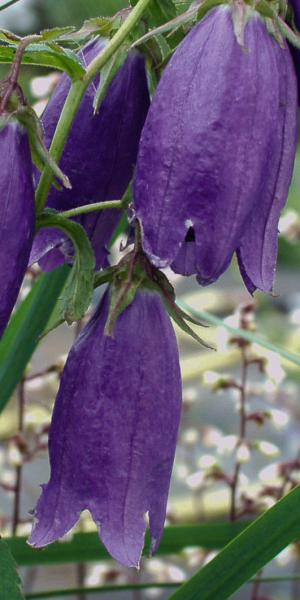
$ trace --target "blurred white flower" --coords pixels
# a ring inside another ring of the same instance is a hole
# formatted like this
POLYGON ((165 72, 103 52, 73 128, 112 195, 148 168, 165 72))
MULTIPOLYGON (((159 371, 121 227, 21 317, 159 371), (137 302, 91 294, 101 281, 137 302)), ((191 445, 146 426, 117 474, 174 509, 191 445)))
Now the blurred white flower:
POLYGON ((181 480, 185 480, 189 474, 189 470, 187 466, 183 464, 175 464, 174 471, 176 477, 181 480))
POLYGON ((205 478, 205 475, 203 471, 196 471, 187 477, 186 480, 187 485, 193 490, 195 490, 201 487, 205 478))
POLYGON ((21 465, 23 461, 22 459, 22 455, 20 451, 15 444, 10 444, 8 451, 7 459, 10 465, 15 467, 21 465))
POLYGON ((222 436, 217 447, 217 453, 221 455, 228 454, 232 453, 235 448, 237 444, 238 439, 237 435, 228 435, 226 436, 222 436))
POLYGON ((172 583, 172 581, 177 582, 181 582, 185 581, 186 577, 186 572, 182 569, 177 566, 171 565, 170 565, 167 570, 168 578, 172 583))
POLYGON ((209 469, 215 465, 216 463, 216 457, 210 454, 204 454, 198 459, 197 464, 199 467, 199 468, 204 470, 209 469))
POLYGON ((237 459, 238 463, 242 464, 247 463, 249 462, 251 458, 251 454, 249 448, 246 444, 243 444, 238 448, 237 453, 237 459))
POLYGON ((273 458, 279 455, 280 453, 280 449, 274 444, 270 442, 262 440, 261 440, 254 442, 254 447, 264 455, 268 457, 273 458))
POLYGON ((278 463, 274 463, 267 466, 260 470, 259 474, 259 478, 261 482, 267 485, 276 485, 280 480, 278 468, 278 463))
POLYGON ((191 404, 192 403, 194 403, 197 399, 199 395, 197 388, 193 386, 191 386, 184 389, 183 397, 184 401, 186 401, 191 404))
POLYGON ((189 428, 182 432, 181 439, 184 444, 191 445, 195 444, 198 441, 199 437, 199 433, 197 429, 193 428, 189 428))
POLYGON ((272 421, 274 425, 277 429, 281 429, 285 428, 288 424, 290 420, 290 415, 286 412, 282 410, 278 409, 272 409, 268 412, 270 412, 270 416, 272 421))

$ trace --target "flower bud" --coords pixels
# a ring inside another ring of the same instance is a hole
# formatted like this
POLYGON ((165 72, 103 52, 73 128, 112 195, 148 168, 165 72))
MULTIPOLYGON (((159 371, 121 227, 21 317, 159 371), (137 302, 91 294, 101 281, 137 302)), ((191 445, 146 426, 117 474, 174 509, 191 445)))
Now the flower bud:
MULTIPOLYGON (((141 132, 149 106, 149 94, 143 55, 133 50, 111 84, 107 94, 101 105, 98 113, 94 114, 93 103, 95 92, 99 83, 99 76, 88 88, 74 122, 60 162, 61 169, 69 178, 72 186, 72 190, 52 188, 46 206, 62 211, 91 203, 120 199, 124 194, 133 175, 141 132)), ((107 264, 107 245, 120 218, 121 210, 112 209, 85 215, 77 219, 85 228, 92 242, 96 256, 98 269, 107 264)), ((36 261, 52 249, 56 249, 40 264, 45 270, 51 270, 72 257, 73 250, 71 245, 59 230, 45 230, 40 231, 35 241, 31 261, 36 261)), ((68 75, 63 75, 42 116, 46 147, 50 146, 63 107, 71 84, 68 75)), ((96 57, 104 46, 104 42, 99 40, 88 45, 81 53, 82 61, 87 65, 96 57)))
POLYGON ((286 201, 293 168, 296 146, 297 122, 297 96, 295 72, 287 43, 283 49, 269 32, 263 20, 248 7, 249 19, 245 26, 243 47, 235 37, 231 6, 222 6, 213 10, 187 35, 167 65, 154 98, 142 133, 135 180, 135 201, 136 213, 141 223, 144 249, 154 264, 159 267, 172 266, 174 271, 186 275, 197 274, 199 282, 204 286, 213 282, 228 268, 234 252, 237 252, 241 273, 250 292, 258 288, 267 292, 272 290, 276 263, 279 214, 286 201))
POLYGON ((149 518, 153 552, 157 548, 163 530, 170 479, 174 456, 181 409, 181 381, 177 346, 175 335, 159 293, 139 289, 133 302, 122 312, 115 325, 113 338, 105 336, 104 331, 109 309, 110 293, 106 293, 96 314, 79 336, 70 353, 63 373, 51 424, 49 446, 51 469, 51 479, 44 488, 36 510, 37 521, 29 542, 34 546, 42 547, 55 541, 69 531, 78 520, 82 510, 89 509, 96 524, 101 526, 101 539, 113 558, 128 566, 138 566, 144 542, 145 514, 149 512, 149 518))
POLYGON ((21 125, 13 120, 8 120, 2 127, 0 131, 0 147, 1 165, 0 188, 0 268, 1 272, 0 317, 0 337, 2 336, 16 301, 26 270, 35 228, 35 210, 31 155, 27 133, 21 125))

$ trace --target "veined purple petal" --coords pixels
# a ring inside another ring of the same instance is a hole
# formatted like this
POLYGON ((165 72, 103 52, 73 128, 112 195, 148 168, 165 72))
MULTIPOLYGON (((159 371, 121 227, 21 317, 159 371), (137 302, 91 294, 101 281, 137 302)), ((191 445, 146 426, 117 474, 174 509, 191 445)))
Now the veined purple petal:
MULTIPOLYGON (((71 180, 72 190, 51 188, 47 206, 62 211, 86 204, 108 200, 120 199, 124 194, 133 175, 141 132, 150 103, 144 57, 136 51, 132 51, 120 71, 112 82, 107 95, 102 104, 98 114, 93 114, 93 101, 99 77, 91 85, 85 95, 71 130, 60 164, 63 171, 71 180)), ((77 219, 86 229, 88 233, 92 232, 91 239, 94 248, 98 269, 107 263, 107 246, 120 218, 121 210, 102 211, 77 219)), ((63 75, 42 116, 42 122, 45 134, 45 142, 48 148, 51 143, 61 111, 70 88, 70 79, 63 75)), ((89 64, 104 46, 103 41, 97 41, 86 47, 81 54, 85 64, 89 64)), ((42 245, 42 238, 38 237, 34 245, 34 255, 41 257, 46 253, 46 247, 42 245)), ((54 232, 53 240, 57 239, 54 232)))
POLYGON ((271 292, 273 288, 276 266, 278 246, 278 225, 281 211, 285 205, 292 176, 297 143, 297 86, 293 63, 287 45, 285 51, 277 55, 277 71, 279 75, 279 103, 277 113, 277 142, 274 146, 273 154, 266 166, 265 175, 266 183, 264 193, 258 198, 246 227, 237 253, 241 272, 247 287, 251 294, 257 288, 266 292, 271 292))
MULTIPOLYGON (((135 200, 136 212, 142 226, 144 249, 154 264, 161 267, 174 264, 175 271, 185 273, 196 272, 200 283, 205 285, 213 282, 226 270, 235 251, 240 245, 252 214, 272 189, 276 193, 274 181, 281 166, 284 122, 287 117, 287 102, 282 106, 283 93, 280 80, 283 71, 290 78, 289 86, 294 86, 294 72, 287 73, 287 49, 282 49, 268 32, 264 23, 258 15, 250 18, 245 30, 245 48, 240 46, 234 35, 231 8, 223 6, 213 10, 191 31, 179 47, 165 70, 148 114, 141 138, 135 181, 135 200), (185 235, 192 228, 195 236, 194 251, 186 246, 185 235)), ((293 163, 295 130, 290 125, 289 130, 291 137, 288 163, 293 163)), ((287 187, 283 186, 280 201, 281 207, 286 199, 287 187)), ((296 106, 293 102, 290 108, 295 120, 296 106)))
POLYGON ((52 420, 49 445, 51 469, 51 479, 44 488, 36 510, 37 521, 30 539, 32 545, 42 547, 56 540, 67 532, 77 521, 82 510, 88 509, 101 529, 101 538, 111 555, 126 566, 138 566, 144 542, 145 513, 149 513, 153 551, 157 548, 163 530, 170 479, 174 456, 181 409, 181 381, 177 346, 174 332, 159 295, 154 292, 140 290, 133 303, 122 313, 117 322, 113 339, 103 334, 108 313, 109 293, 106 293, 95 316, 83 331, 70 352, 63 374, 52 420))
POLYGON ((10 121, 0 130, 0 146, 1 166, 0 189, 0 279, 1 283, 0 306, 0 338, 7 324, 17 298, 27 266, 35 228, 35 211, 31 156, 27 133, 21 125, 14 121, 10 121))
POLYGON ((50 271, 60 265, 65 263, 65 257, 61 249, 62 245, 68 240, 61 230, 54 228, 45 228, 38 231, 35 237, 33 246, 30 254, 29 263, 31 265, 38 261, 41 265, 41 268, 45 271, 50 271), (49 268, 47 268, 48 263, 50 263, 49 268))

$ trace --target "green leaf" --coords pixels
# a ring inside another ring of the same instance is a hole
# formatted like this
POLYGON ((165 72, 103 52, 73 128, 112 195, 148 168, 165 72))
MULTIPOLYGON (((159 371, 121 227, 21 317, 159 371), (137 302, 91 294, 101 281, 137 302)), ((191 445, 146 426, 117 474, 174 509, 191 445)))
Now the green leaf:
POLYGON ((94 288, 94 280, 95 258, 93 250, 89 239, 84 229, 80 224, 65 218, 51 209, 47 209, 38 219, 38 227, 53 227, 61 229, 72 241, 76 251, 75 260, 62 294, 59 300, 59 310, 60 320, 66 320, 68 324, 79 320, 83 317, 91 302, 94 288))
MULTIPOLYGON (((176 17, 176 7, 173 0, 152 0, 151 4, 145 13, 145 18, 148 22, 150 26, 154 26, 161 25, 170 20, 176 17)), ((130 4, 134 7, 138 2, 138 0, 130 0, 130 4)))
POLYGON ((176 592, 171 596, 169 600, 224 600, 228 598, 287 546, 298 539, 300 535, 300 486, 297 487, 270 509, 257 519, 230 543, 209 563, 205 566, 176 592))
POLYGON ((73 26, 66 26, 64 27, 57 27, 50 29, 46 29, 41 31, 40 34, 46 42, 47 41, 51 41, 59 39, 76 31, 76 28, 73 26))
MULTIPOLYGON (((74 535, 71 540, 55 543, 41 550, 37 550, 29 546, 24 537, 11 538, 5 539, 18 565, 25 566, 104 560, 111 558, 107 551, 100 541, 98 534, 94 533, 79 533, 74 535)), ((209 523, 188 525, 170 526, 165 528, 163 537, 157 555, 167 555, 179 553, 186 547, 202 547, 208 549, 216 549, 222 547, 245 529, 249 522, 239 522, 235 523, 223 522, 209 523)), ((147 532, 146 537, 145 555, 149 554, 150 538, 147 532)))
POLYGON ((172 0, 153 0, 151 5, 149 11, 151 15, 150 25, 154 25, 156 26, 164 23, 176 17, 177 13, 176 8, 172 0))
POLYGON ((240 328, 234 327, 228 324, 223 320, 205 311, 197 310, 188 305, 183 301, 178 301, 177 305, 197 318, 202 319, 207 322, 218 327, 223 327, 232 333, 235 337, 239 337, 248 341, 259 345, 269 350, 278 354, 287 360, 299 366, 300 366, 300 356, 293 353, 288 350, 275 345, 268 341, 261 338, 254 333, 240 328))
MULTIPOLYGON (((36 43, 28 46, 24 54, 22 61, 23 64, 35 65, 48 67, 66 72, 72 79, 79 79, 84 75, 85 70, 75 52, 71 50, 47 44, 40 43, 36 43)), ((14 44, 8 45, 0 45, 0 63, 12 63, 15 56, 16 45, 14 44)))
POLYGON ((0 538, 0 596, 1 600, 25 600, 20 587, 21 582, 16 570, 16 566, 14 560, 6 543, 0 538))
POLYGON ((69 273, 69 267, 62 267, 52 273, 41 275, 28 295, 13 315, 0 343, 0 412, 2 412, 21 378, 26 367, 37 345, 39 338, 43 331, 48 321, 61 290, 69 273))

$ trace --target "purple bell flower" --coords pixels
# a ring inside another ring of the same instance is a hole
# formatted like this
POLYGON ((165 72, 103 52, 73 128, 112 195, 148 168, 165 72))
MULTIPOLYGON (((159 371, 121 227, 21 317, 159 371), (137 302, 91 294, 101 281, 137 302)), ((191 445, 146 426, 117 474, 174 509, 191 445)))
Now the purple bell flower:
MULTIPOLYGON (((74 122, 60 162, 61 168, 71 181, 72 190, 64 189, 60 191, 53 186, 48 199, 47 206, 61 211, 91 203, 122 198, 133 175, 141 132, 150 103, 144 57, 136 51, 132 51, 112 83, 98 113, 94 116, 93 107, 94 95, 100 80, 98 76, 86 93, 74 122)), ((94 248, 98 268, 106 266, 108 252, 107 247, 120 218, 121 210, 112 209, 101 212, 87 214, 75 219, 85 228, 94 248)), ((36 237, 31 257, 31 263, 38 261, 53 248, 55 250, 40 264, 46 270, 50 270, 69 260, 72 249, 69 242, 61 231, 52 229, 40 231, 36 237)), ((42 116, 46 147, 50 147, 59 117, 70 88, 70 80, 67 75, 63 75, 42 116)), ((87 65, 96 57, 104 46, 103 40, 99 40, 88 45, 81 53, 82 60, 87 65)))
POLYGON ((0 147, 1 165, 0 188, 0 270, 1 274, 0 315, 0 337, 2 336, 15 304, 26 271, 35 229, 35 207, 32 171, 31 153, 27 133, 23 127, 16 121, 9 120, 0 131, 0 147))
POLYGON ((142 227, 143 248, 152 262, 159 267, 172 266, 175 271, 186 275, 197 274, 198 281, 203 285, 211 284, 227 269, 235 252, 237 252, 240 269, 246 285, 251 293, 257 288, 267 292, 272 291, 277 257, 278 224, 280 213, 285 204, 292 175, 297 140, 297 93, 294 67, 287 44, 282 48, 269 33, 263 20, 252 11, 245 28, 244 48, 238 42, 233 28, 232 9, 228 6, 223 6, 211 11, 187 36, 175 53, 165 70, 148 114, 141 138, 135 181, 135 201, 136 213, 142 227))
POLYGON ((144 517, 148 512, 152 542, 152 552, 157 548, 163 531, 171 472, 173 463, 180 417, 182 389, 177 344, 172 325, 158 293, 146 290, 139 290, 132 304, 121 314, 116 323, 113 338, 105 336, 104 331, 109 309, 110 293, 106 292, 95 315, 79 336, 70 352, 63 374, 54 410, 49 441, 51 476, 49 483, 45 485, 36 510, 36 522, 29 543, 37 547, 42 547, 55 541, 69 531, 79 519, 81 511, 88 509, 101 531, 101 539, 113 558, 128 566, 137 566, 142 552, 146 525, 144 517))

